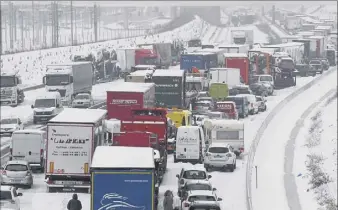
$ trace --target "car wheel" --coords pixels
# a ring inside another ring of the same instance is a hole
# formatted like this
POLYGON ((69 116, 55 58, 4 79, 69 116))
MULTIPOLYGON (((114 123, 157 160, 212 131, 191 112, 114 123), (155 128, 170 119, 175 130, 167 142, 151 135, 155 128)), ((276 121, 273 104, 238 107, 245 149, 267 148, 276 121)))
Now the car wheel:
POLYGON ((235 164, 232 164, 229 168, 230 172, 234 172, 234 168, 235 170, 234 165, 235 164))
POLYGON ((236 161, 235 159, 234 168, 235 170, 237 166, 236 165, 236 161))
POLYGON ((177 163, 178 162, 175 155, 174 156, 174 163, 177 163))
POLYGON ((266 111, 267 109, 267 107, 266 104, 263 111, 266 111))

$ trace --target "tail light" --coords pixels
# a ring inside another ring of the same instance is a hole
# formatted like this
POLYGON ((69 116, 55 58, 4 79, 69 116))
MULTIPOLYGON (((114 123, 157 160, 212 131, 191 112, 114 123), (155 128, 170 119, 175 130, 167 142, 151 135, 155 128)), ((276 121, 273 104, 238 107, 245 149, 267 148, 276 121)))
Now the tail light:
POLYGON ((50 179, 48 179, 47 182, 47 184, 52 184, 54 182, 50 179))
POLYGON ((232 155, 228 153, 228 154, 225 155, 230 158, 231 156, 232 158, 232 155))
POLYGON ((50 162, 49 165, 49 172, 52 173, 54 172, 54 162, 50 162))
POLYGON ((209 154, 207 151, 206 156, 210 156, 210 152, 209 154))
POLYGON ((10 200, 11 204, 15 204, 15 200, 10 200))
POLYGON ((31 174, 28 170, 26 176, 30 176, 31 174))
POLYGON ((251 102, 251 106, 253 109, 253 104, 251 102))
POLYGON ((7 175, 6 170, 2 170, 1 174, 3 175, 7 175))
POLYGON ((189 207, 189 203, 184 203, 184 207, 189 207))
POLYGON ((184 180, 182 178, 180 181, 181 186, 182 185, 184 184, 184 180))
POLYGON ((13 151, 12 147, 11 149, 10 147, 10 153, 12 156, 13 151))
POLYGON ((42 148, 40 151, 40 156, 43 156, 44 150, 42 148))
POLYGON ((244 152, 244 148, 241 148, 239 149, 242 154, 244 152))
POLYGON ((86 175, 89 171, 89 169, 88 171, 89 167, 88 163, 85 163, 84 166, 84 172, 86 175))

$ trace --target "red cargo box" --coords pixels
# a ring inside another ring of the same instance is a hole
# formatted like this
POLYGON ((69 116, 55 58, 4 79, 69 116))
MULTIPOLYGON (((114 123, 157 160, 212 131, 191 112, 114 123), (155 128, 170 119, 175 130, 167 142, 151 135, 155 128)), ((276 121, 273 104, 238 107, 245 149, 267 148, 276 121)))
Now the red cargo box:
POLYGON ((247 55, 243 53, 226 53, 224 54, 225 58, 225 67, 228 68, 236 68, 240 69, 240 74, 246 84, 248 85, 249 79, 249 60, 247 55))
POLYGON ((108 119, 115 118, 121 120, 128 118, 130 118, 132 109, 149 108, 154 107, 155 103, 155 83, 141 83, 125 82, 116 85, 107 91, 107 102, 108 119))
POLYGON ((158 143, 157 140, 157 135, 153 133, 149 132, 133 131, 135 132, 128 132, 114 133, 113 140, 113 145, 120 146, 143 147, 152 147, 156 149, 158 143))

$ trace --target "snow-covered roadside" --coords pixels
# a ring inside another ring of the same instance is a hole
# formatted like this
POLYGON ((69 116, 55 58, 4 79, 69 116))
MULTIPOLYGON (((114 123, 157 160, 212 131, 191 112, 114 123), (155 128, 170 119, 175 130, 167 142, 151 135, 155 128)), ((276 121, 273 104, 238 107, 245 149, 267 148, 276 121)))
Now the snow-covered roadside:
POLYGON ((29 52, 19 53, 11 55, 5 55, 1 57, 1 71, 18 71, 22 78, 24 86, 30 86, 42 84, 42 78, 45 73, 45 66, 52 63, 63 63, 69 61, 72 53, 83 52, 89 52, 92 50, 104 47, 118 48, 135 46, 142 43, 163 42, 169 42, 174 39, 178 39, 187 40, 193 37, 200 37, 201 28, 209 24, 203 24, 204 21, 197 17, 189 23, 188 23, 183 26, 172 31, 154 35, 125 39, 109 41, 99 43, 70 47, 64 47, 53 49, 42 50, 29 52))
POLYGON ((317 108, 313 110, 306 120, 304 125, 300 132, 296 141, 295 149, 294 169, 293 167, 294 174, 298 175, 296 178, 297 189, 301 205, 303 210, 336 210, 337 208, 337 92, 328 99, 323 101, 317 108))

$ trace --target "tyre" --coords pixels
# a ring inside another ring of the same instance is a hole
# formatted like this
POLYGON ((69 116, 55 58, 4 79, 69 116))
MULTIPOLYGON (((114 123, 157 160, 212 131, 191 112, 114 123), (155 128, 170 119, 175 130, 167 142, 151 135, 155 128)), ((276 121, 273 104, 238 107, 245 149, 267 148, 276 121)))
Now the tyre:
POLYGON ((177 163, 178 162, 175 155, 174 156, 174 163, 177 163))
POLYGON ((231 165, 229 168, 230 172, 234 172, 234 168, 235 170, 234 166, 235 168, 235 164, 231 165))
POLYGON ((235 159, 234 168, 235 170, 237 168, 236 164, 236 160, 235 159))
POLYGON ((266 104, 263 110, 264 111, 268 110, 267 109, 267 107, 266 104))

